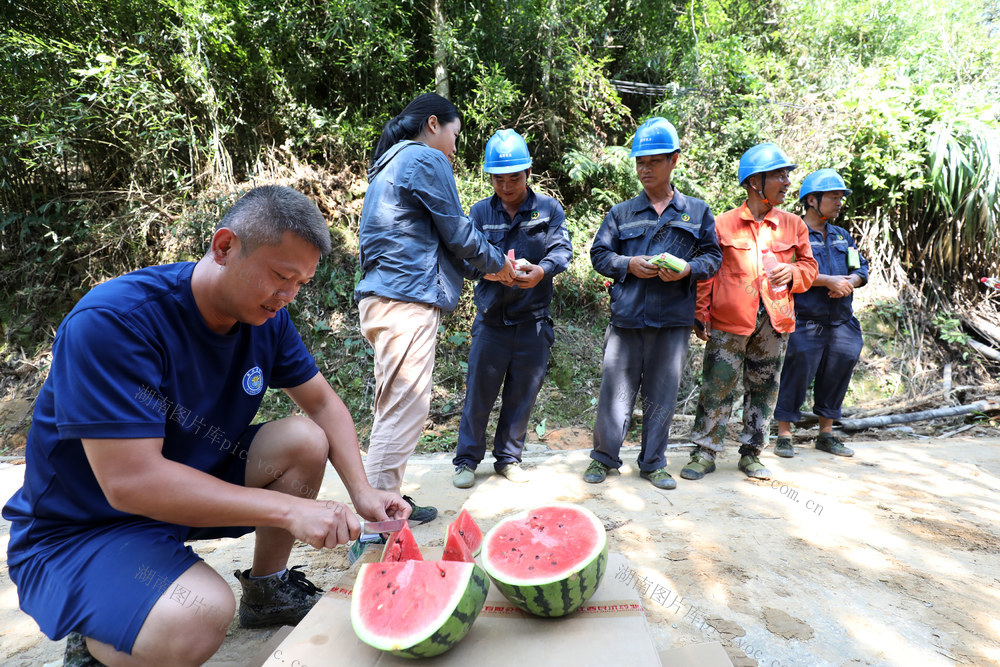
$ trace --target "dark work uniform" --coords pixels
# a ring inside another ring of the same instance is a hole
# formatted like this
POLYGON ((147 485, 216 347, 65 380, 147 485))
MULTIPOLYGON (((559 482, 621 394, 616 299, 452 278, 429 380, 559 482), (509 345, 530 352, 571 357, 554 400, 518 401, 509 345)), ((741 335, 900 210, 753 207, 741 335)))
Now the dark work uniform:
MULTIPOLYGON (((840 419, 842 405, 855 366, 863 346, 863 338, 859 322, 853 315, 853 295, 840 298, 830 297, 826 287, 816 286, 795 297, 796 329, 790 336, 780 380, 780 388, 774 415, 778 421, 797 422, 802 418, 800 410, 810 383, 815 377, 814 394, 814 413, 832 419, 840 419)), ((827 223, 825 240, 821 232, 809 230, 811 248, 821 274, 838 276, 859 275, 864 286, 868 280, 868 261, 859 255, 859 268, 848 268, 848 249, 857 247, 846 229, 827 223)))
POLYGON ((665 453, 695 312, 697 281, 713 276, 720 266, 722 255, 716 238, 714 217, 706 202, 685 195, 675 189, 673 199, 659 216, 644 193, 613 207, 600 226, 591 249, 591 260, 596 271, 615 280, 610 289, 611 320, 605 335, 602 377, 591 458, 615 469, 622 465, 619 455, 637 396, 641 390, 643 410, 642 446, 638 461, 640 471, 652 471, 666 466, 665 453), (656 277, 641 279, 628 273, 628 261, 636 255, 655 255, 666 251, 689 262, 692 273, 679 281, 665 282, 656 277))
MULTIPOLYGON (((554 335, 550 317, 553 277, 567 268, 573 254, 562 206, 555 199, 534 193, 529 187, 527 197, 512 220, 496 195, 478 202, 470 209, 470 218, 492 244, 506 251, 513 249, 515 257, 543 267, 544 278, 533 288, 508 287, 496 281, 479 280, 475 288, 477 315, 473 324, 467 376, 466 397, 460 424, 457 451, 453 461, 456 467, 464 465, 474 470, 485 456, 488 419, 502 385, 503 394, 493 449, 495 470, 520 461, 530 414, 543 380, 554 335)), ((483 273, 466 266, 470 277, 482 277, 483 273)))

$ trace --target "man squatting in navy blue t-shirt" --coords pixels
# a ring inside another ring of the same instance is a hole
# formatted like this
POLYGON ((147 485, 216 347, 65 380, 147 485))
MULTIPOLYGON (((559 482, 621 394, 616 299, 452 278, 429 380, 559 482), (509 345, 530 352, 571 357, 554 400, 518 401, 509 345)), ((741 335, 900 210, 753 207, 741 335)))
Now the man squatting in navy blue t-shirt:
POLYGON ((11 525, 7 564, 22 607, 52 640, 68 636, 67 661, 86 664, 202 664, 221 646, 236 606, 228 583, 184 544, 187 540, 237 536, 257 530, 252 569, 235 573, 243 588, 239 618, 244 627, 297 623, 316 601, 318 589, 297 569, 285 570, 294 540, 327 549, 359 537, 360 525, 350 508, 340 503, 315 500, 328 459, 345 483, 356 511, 369 520, 406 517, 411 509, 397 494, 371 488, 364 473, 352 418, 307 351, 285 308, 314 274, 320 257, 331 249, 328 227, 318 209, 306 196, 286 187, 268 186, 252 189, 231 208, 217 228, 202 260, 142 269, 97 286, 76 305, 57 330, 50 372, 37 400, 27 444, 25 482, 2 510, 11 525), (268 386, 283 389, 306 414, 249 427, 268 386))

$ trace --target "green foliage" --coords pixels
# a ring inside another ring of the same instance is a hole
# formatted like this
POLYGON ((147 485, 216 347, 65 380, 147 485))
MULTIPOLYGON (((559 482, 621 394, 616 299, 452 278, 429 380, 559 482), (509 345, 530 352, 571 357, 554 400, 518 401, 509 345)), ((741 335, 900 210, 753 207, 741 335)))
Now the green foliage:
MULTIPOLYGON (((607 291, 589 263, 589 244, 607 209, 640 190, 627 146, 637 124, 652 114, 668 117, 680 131, 683 152, 674 179, 681 191, 705 199, 717 213, 739 204, 745 195, 734 179, 740 153, 759 141, 775 140, 801 165, 793 180, 821 166, 839 168, 854 191, 845 217, 875 232, 860 240, 889 262, 898 259, 914 278, 952 286, 971 285, 971 278, 994 274, 1000 259, 998 244, 1000 55, 996 0, 790 0, 759 2, 748 0, 590 0, 441 0, 445 25, 433 25, 429 3, 410 0, 328 0, 316 4, 282 0, 9 0, 0 18, 0 305, 4 348, 43 349, 57 321, 93 283, 145 264, 199 257, 218 217, 248 184, 284 179, 315 196, 331 220, 336 249, 293 311, 308 345, 364 427, 373 393, 370 350, 358 331, 351 291, 357 280, 356 241, 359 194, 329 174, 349 173, 357 179, 384 123, 417 94, 433 88, 437 52, 444 51, 452 99, 465 115, 455 176, 465 208, 493 192, 480 168, 485 141, 499 127, 514 127, 528 138, 534 158, 533 186, 562 200, 576 251, 570 269, 556 278, 554 316, 584 322, 588 339, 599 340, 607 316, 607 291), (613 82, 623 80, 662 86, 658 95, 622 94, 613 82)), ((462 391, 468 330, 475 308, 467 288, 454 315, 444 319, 439 358, 441 396, 462 391)), ((553 351, 559 381, 548 423, 577 413, 571 394, 593 392, 600 346, 577 358, 553 351)))

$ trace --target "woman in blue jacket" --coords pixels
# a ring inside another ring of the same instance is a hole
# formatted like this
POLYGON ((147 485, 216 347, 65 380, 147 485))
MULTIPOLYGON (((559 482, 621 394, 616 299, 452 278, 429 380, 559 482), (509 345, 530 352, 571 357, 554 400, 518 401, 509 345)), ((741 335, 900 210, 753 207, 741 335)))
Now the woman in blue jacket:
POLYGON ((791 435, 791 423, 799 421, 808 386, 814 380, 814 411, 819 416, 820 432, 815 444, 817 449, 840 456, 853 456, 854 452, 832 434, 833 420, 841 418, 841 408, 855 366, 863 347, 862 331, 852 309, 853 291, 868 282, 868 261, 859 255, 854 239, 845 229, 832 224, 840 214, 844 198, 851 193, 838 173, 832 169, 822 169, 806 175, 798 196, 806 210, 804 220, 808 226, 812 253, 819 265, 819 274, 808 291, 795 297, 796 328, 789 339, 774 416, 778 423, 778 437, 774 451, 776 455, 788 458, 794 456, 791 435))
MULTIPOLYGON (((463 213, 450 164, 462 123, 456 108, 445 98, 430 93, 419 96, 385 126, 374 153, 359 228, 360 258, 362 277, 353 295, 359 308, 361 331, 373 348, 376 386, 373 424, 365 468, 371 486, 399 493, 407 460, 414 450, 429 412, 437 328, 443 312, 454 311, 462 288, 464 260, 477 269, 510 280, 514 279, 513 265, 463 213)), ((419 507, 407 496, 413 510, 410 519, 429 522, 438 514, 434 507, 419 507)))

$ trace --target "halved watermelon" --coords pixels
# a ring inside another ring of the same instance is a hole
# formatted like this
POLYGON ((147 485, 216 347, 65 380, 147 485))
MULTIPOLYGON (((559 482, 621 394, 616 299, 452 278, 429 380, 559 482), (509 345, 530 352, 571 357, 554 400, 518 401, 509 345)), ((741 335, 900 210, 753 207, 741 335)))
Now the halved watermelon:
POLYGON ((449 525, 446 541, 443 553, 442 560, 447 561, 470 562, 475 562, 473 554, 465 540, 456 522, 449 525))
POLYGON ((478 525, 465 509, 462 509, 455 521, 450 524, 448 532, 450 536, 453 526, 464 539, 468 545, 470 550, 474 556, 479 554, 481 549, 483 539, 483 535, 482 531, 478 525))
POLYGON ((488 578, 476 563, 466 562, 409 560, 401 562, 368 563, 361 567, 352 593, 351 614, 353 628, 360 639, 371 646, 401 657, 432 657, 445 652, 465 636, 483 607, 489 586, 488 578))
POLYGON ((538 616, 555 617, 566 615, 576 610, 595 593, 605 572, 607 563, 607 540, 603 524, 593 513, 578 505, 566 504, 552 504, 520 512, 503 520, 491 529, 485 537, 482 554, 483 567, 500 591, 514 604, 525 611, 538 616))
POLYGON ((394 562, 410 560, 423 560, 422 554, 410 529, 408 524, 404 523, 403 528, 396 532, 390 534, 383 551, 381 562, 394 562))

